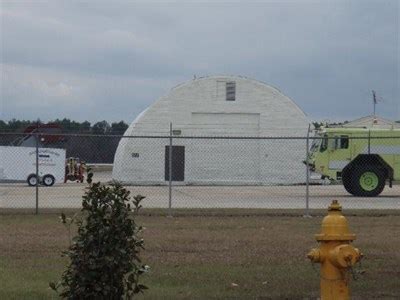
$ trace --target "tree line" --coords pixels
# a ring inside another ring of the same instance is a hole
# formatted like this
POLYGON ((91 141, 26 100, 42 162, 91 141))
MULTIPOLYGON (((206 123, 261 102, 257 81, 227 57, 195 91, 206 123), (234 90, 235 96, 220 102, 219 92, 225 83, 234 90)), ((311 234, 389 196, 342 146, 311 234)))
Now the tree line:
MULTIPOLYGON (((42 143, 40 147, 61 148, 66 149, 66 153, 67 157, 77 157, 89 163, 113 163, 115 153, 121 137, 129 126, 123 121, 110 123, 104 120, 92 124, 88 121, 78 122, 65 118, 47 122, 47 124, 56 124, 60 127, 55 132, 51 131, 52 135, 60 134, 59 138, 56 142, 42 143), (68 134, 80 134, 80 136, 62 136, 63 133, 68 134), (105 135, 114 135, 108 137, 105 135)), ((37 121, 11 119, 13 120, 6 121, 0 120, 0 144, 4 146, 33 146, 31 145, 26 145, 25 137, 30 137, 27 135, 20 135, 30 126, 35 126, 45 123, 39 120, 37 121), (2 132, 7 134, 1 135, 2 132)), ((40 129, 41 132, 47 132, 40 129)))
MULTIPOLYGON (((55 119, 46 123, 56 124, 60 126, 62 133, 72 133, 89 134, 104 135, 108 134, 117 135, 121 135, 125 132, 129 125, 123 121, 115 122, 110 123, 105 120, 94 123, 87 121, 79 122, 65 118, 63 119, 55 119)), ((39 123, 40 125, 45 123, 39 120, 35 121, 29 120, 22 120, 12 119, 8 121, 0 120, 0 132, 9 132, 20 133, 24 131, 27 127, 31 126, 35 126, 39 123)))

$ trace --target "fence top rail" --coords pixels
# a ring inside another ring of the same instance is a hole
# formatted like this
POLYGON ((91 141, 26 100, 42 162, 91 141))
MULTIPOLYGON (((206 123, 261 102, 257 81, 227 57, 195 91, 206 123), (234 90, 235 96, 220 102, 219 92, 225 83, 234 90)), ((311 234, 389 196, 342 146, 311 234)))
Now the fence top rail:
MULTIPOLYGON (((22 133, 0 132, 0 136, 17 136, 38 136, 42 137, 49 136, 81 137, 112 138, 134 138, 163 139, 167 139, 172 137, 174 139, 227 139, 250 140, 305 140, 334 139, 340 137, 328 136, 309 136, 311 137, 303 136, 231 136, 227 135, 215 136, 197 136, 171 135, 167 134, 163 135, 120 135, 100 134, 58 133, 22 133)), ((400 139, 400 136, 348 136, 349 139, 400 139)))

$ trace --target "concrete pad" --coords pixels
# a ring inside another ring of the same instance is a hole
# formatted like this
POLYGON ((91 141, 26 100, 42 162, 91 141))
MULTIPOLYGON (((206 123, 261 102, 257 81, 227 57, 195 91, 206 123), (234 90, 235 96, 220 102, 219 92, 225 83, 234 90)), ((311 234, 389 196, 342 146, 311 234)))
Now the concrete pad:
MULTIPOLYGON (((306 186, 172 186, 172 208, 258 208, 281 209, 304 209, 306 205, 306 186)), ((319 185, 310 187, 309 207, 312 209, 325 208, 329 205, 332 199, 338 199, 344 208, 349 209, 400 209, 400 186, 396 185, 392 188, 386 187, 383 193, 378 197, 369 198, 355 197, 348 194, 341 185, 319 185)), ((79 208, 81 204, 81 199, 88 184, 69 182, 65 184, 58 184, 51 187, 39 187, 39 208, 79 208)), ((0 208, 35 208, 35 187, 30 187, 23 183, 2 183, 0 187, 0 208)), ((168 208, 168 186, 127 186, 133 195, 140 194, 146 196, 142 206, 149 208, 168 208)), ((105 182, 110 179, 110 173, 100 172, 95 175, 94 181, 99 180, 105 182)))

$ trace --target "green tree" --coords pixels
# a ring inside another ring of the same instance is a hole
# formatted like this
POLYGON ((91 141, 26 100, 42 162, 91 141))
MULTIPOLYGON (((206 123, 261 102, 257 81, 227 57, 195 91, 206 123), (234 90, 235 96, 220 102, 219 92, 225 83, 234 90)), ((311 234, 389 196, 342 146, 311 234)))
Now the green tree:
POLYGON ((90 122, 86 121, 85 121, 81 123, 80 126, 80 132, 84 133, 88 133, 90 132, 91 124, 90 122))
POLYGON ((108 122, 104 120, 99 122, 98 122, 93 125, 92 129, 92 133, 95 134, 100 135, 107 134, 110 132, 110 128, 111 128, 108 122))
POLYGON ((0 120, 0 131, 6 131, 8 130, 8 126, 7 123, 2 120, 0 120))
POLYGON ((315 122, 317 121, 313 122, 312 123, 315 129, 319 129, 323 126, 323 122, 315 122))
POLYGON ((61 216, 62 222, 69 227, 73 224, 77 225, 77 236, 73 238, 72 243, 69 248, 64 254, 69 258, 69 263, 59 283, 50 283, 50 287, 57 292, 61 298, 68 299, 131 299, 134 294, 141 292, 148 287, 139 283, 139 277, 147 270, 147 266, 143 265, 139 256, 144 244, 143 239, 140 238, 141 227, 136 224, 135 217, 141 207, 140 203, 145 197, 138 195, 130 199, 130 192, 117 183, 107 186, 95 182, 87 191, 83 197, 81 216, 68 219, 65 215, 61 216))
POLYGON ((122 135, 126 131, 129 126, 123 121, 117 122, 119 123, 113 122, 111 125, 111 134, 118 135, 122 135))

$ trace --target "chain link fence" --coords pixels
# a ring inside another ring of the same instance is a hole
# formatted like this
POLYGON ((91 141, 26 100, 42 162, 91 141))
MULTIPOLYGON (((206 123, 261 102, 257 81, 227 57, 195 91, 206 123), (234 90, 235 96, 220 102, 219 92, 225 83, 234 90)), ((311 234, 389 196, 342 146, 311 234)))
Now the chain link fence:
POLYGON ((0 210, 19 209, 32 210, 37 213, 41 210, 53 209, 79 208, 84 190, 87 185, 85 179, 87 175, 81 165, 90 167, 94 174, 93 180, 108 183, 115 180, 123 183, 134 193, 147 196, 144 207, 165 209, 172 214, 174 209, 296 209, 308 214, 314 209, 325 209, 332 199, 338 199, 348 209, 399 209, 400 187, 396 182, 400 175, 400 137, 394 136, 357 136, 271 137, 201 137, 174 136, 172 132, 170 136, 98 136, 92 135, 0 134, 1 155, 0 162, 0 187, 1 191, 0 210))
POLYGON ((94 172, 93 180, 108 184, 114 180, 121 181, 132 193, 147 196, 142 205, 149 211, 140 216, 139 222, 149 229, 145 231, 146 247, 144 261, 152 267, 145 283, 151 287, 144 295, 154 299, 163 298, 166 292, 172 298, 253 298, 284 299, 317 298, 319 293, 319 266, 310 263, 304 256, 316 243, 313 235, 320 230, 321 219, 332 199, 338 199, 348 217, 351 231, 358 235, 354 244, 367 256, 362 266, 356 265, 354 275, 360 279, 351 283, 354 299, 385 298, 394 299, 400 295, 396 266, 399 262, 398 249, 398 231, 400 200, 400 185, 396 185, 400 168, 400 137, 324 136, 300 137, 203 137, 169 135, 163 136, 121 136, 18 134, 0 134, 0 239, 0 261, 5 269, 0 298, 23 298, 23 291, 29 291, 32 298, 51 299, 55 296, 48 290, 48 282, 58 279, 65 266, 59 255, 68 245, 65 229, 57 221, 57 216, 45 213, 75 211, 81 207, 82 196, 87 186, 87 173, 82 171, 83 163, 94 172), (36 213, 40 216, 20 215, 19 212, 36 213), (302 218, 301 215, 314 215, 314 218, 302 218), (164 218, 165 214, 177 216, 176 218, 164 218))

